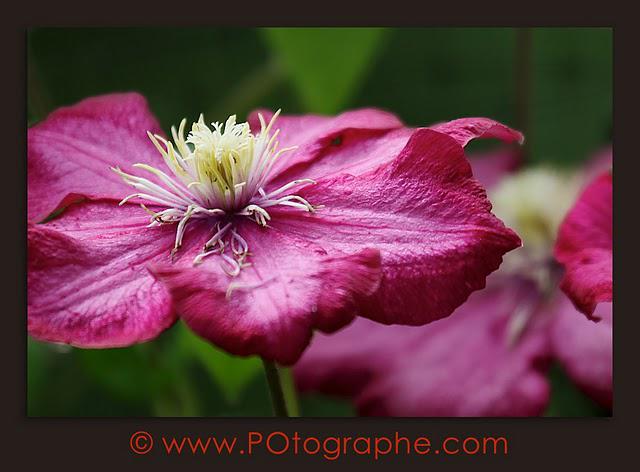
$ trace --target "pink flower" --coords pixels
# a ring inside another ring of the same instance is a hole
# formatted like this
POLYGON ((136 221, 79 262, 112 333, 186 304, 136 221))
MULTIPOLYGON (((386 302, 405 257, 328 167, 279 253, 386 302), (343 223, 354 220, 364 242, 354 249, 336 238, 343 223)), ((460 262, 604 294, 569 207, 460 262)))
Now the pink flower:
POLYGON ((558 261, 565 266, 566 271, 561 286, 580 311, 591 317, 598 302, 612 302, 613 281, 612 276, 612 175, 607 171, 593 181, 584 191, 563 222, 559 234, 555 249, 555 254, 558 261))
POLYGON ((196 333, 236 355, 257 355, 286 365, 296 362, 316 329, 328 333, 346 325, 358 314, 382 323, 421 325, 448 315, 474 291, 484 287, 486 275, 499 267, 503 254, 519 245, 519 238, 492 215, 484 190, 473 178, 462 147, 474 137, 497 137, 506 141, 521 140, 521 134, 483 117, 463 119, 429 128, 408 129, 394 115, 374 109, 350 111, 335 117, 307 116, 277 116, 269 112, 253 113, 248 125, 235 123, 235 116, 209 127, 201 117, 185 139, 184 124, 172 131, 173 142, 165 140, 141 95, 125 94, 94 97, 53 113, 43 122, 28 131, 28 327, 35 338, 87 347, 123 346, 152 339, 176 321, 176 312, 196 333))
POLYGON ((563 296, 558 296, 554 312, 554 321, 552 326, 551 337, 554 358, 559 361, 575 384, 599 404, 608 410, 612 409, 613 397, 613 308, 612 303, 600 303, 595 309, 594 316, 601 320, 597 323, 585 317, 577 311, 569 299, 563 296))
POLYGON ((520 331, 514 313, 519 310, 523 316, 531 316, 527 311, 534 308, 538 297, 535 286, 525 281, 504 284, 497 273, 491 276, 486 289, 476 293, 450 317, 421 327, 386 326, 361 318, 337 334, 317 336, 295 367, 297 384, 301 391, 316 391, 353 398, 360 415, 375 416, 528 416, 542 414, 549 398, 549 388, 545 376, 551 347, 545 332, 548 328, 545 318, 536 316, 526 330, 520 331))
MULTIPOLYGON (((546 377, 547 367, 554 360, 560 363, 578 386, 606 409, 612 406, 612 316, 610 304, 601 304, 596 312, 604 321, 595 324, 579 314, 568 299, 556 288, 557 270, 551 258, 553 227, 559 225, 563 214, 564 199, 569 195, 568 207, 574 192, 566 192, 567 188, 580 185, 584 177, 557 176, 543 169, 524 172, 503 180, 491 193, 499 215, 504 213, 523 237, 524 247, 508 256, 500 271, 490 276, 485 290, 475 293, 449 317, 422 327, 393 326, 387 327, 361 318, 335 334, 316 337, 295 368, 297 384, 302 391, 316 391, 352 398, 360 414, 388 416, 530 416, 542 414, 548 405, 550 390, 546 377), (548 236, 545 244, 527 244, 541 240, 540 231, 548 236)), ((511 167, 504 155, 489 155, 471 160, 475 174, 482 176, 483 182, 498 182, 511 167)))

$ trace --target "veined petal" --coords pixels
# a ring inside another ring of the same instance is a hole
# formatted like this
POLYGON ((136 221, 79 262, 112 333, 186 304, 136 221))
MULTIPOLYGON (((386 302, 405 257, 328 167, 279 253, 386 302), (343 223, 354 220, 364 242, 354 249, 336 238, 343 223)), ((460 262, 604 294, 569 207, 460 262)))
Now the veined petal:
MULTIPOLYGON (((271 182, 274 188, 282 184, 301 177, 313 179, 341 172, 357 173, 363 169, 370 169, 393 158, 405 144, 411 133, 395 115, 378 109, 360 109, 346 112, 334 117, 311 115, 286 115, 278 117, 274 128, 281 130, 278 136, 279 148, 296 146, 296 150, 285 153, 274 166, 271 182)), ((267 123, 274 114, 266 109, 252 112, 248 120, 254 133, 260 132, 258 113, 262 114, 267 123)))
POLYGON ((592 182, 583 192, 564 220, 560 228, 555 248, 555 255, 558 261, 565 266, 565 274, 560 286, 574 303, 578 309, 591 318, 597 303, 612 301, 613 282, 612 265, 613 254, 612 225, 612 177, 610 172, 606 172, 592 182))
POLYGON ((353 319, 362 299, 374 292, 380 281, 380 256, 377 250, 365 249, 351 255, 329 255, 312 241, 299 238, 273 228, 261 228, 249 221, 240 226, 239 231, 247 242, 252 254, 247 260, 251 265, 242 269, 238 277, 230 278, 216 262, 196 267, 180 267, 176 265, 156 264, 151 271, 168 287, 178 312, 190 328, 205 339, 236 355, 257 355, 289 366, 296 361, 310 340, 313 330, 332 331, 345 325, 353 319))
POLYGON ((135 163, 157 164, 163 161, 147 135, 147 130, 157 134, 161 131, 156 119, 149 110, 145 98, 135 93, 98 96, 86 99, 72 106, 61 108, 53 112, 44 121, 28 129, 28 219, 37 223, 55 211, 84 198, 110 198, 119 200, 129 193, 130 189, 119 176, 109 169, 113 166, 129 166, 135 163))
POLYGON ((379 290, 361 307, 360 315, 383 323, 420 325, 446 316, 466 300, 470 293, 485 286, 485 277, 500 266, 503 254, 519 246, 520 239, 490 212, 491 207, 484 190, 472 176, 470 167, 459 144, 446 135, 427 129, 417 130, 395 160, 368 173, 357 176, 345 175, 320 180, 317 184, 304 187, 297 193, 307 200, 324 207, 315 214, 285 214, 286 210, 274 211, 271 225, 280 231, 313 241, 328 253, 354 253, 361 247, 375 247, 381 251, 383 277, 379 290))
MULTIPOLYGON (((285 183, 302 177, 314 179, 323 178, 344 173, 359 175, 392 161, 405 146, 416 129, 404 127, 400 120, 390 113, 375 109, 363 109, 344 113, 335 117, 328 117, 312 115, 294 116, 279 116, 275 126, 280 129, 279 139, 281 147, 297 146, 296 150, 285 154, 275 166, 270 184, 274 189, 285 183)), ((492 120, 485 118, 466 118, 436 125, 430 128, 451 136, 464 146, 474 138, 497 138, 507 142, 517 141, 522 142, 523 138, 520 133, 492 120)), ((519 160, 518 154, 512 150, 489 153, 478 164, 478 177, 481 182, 484 178, 492 185, 498 176, 517 167, 519 160)), ((264 110, 252 112, 248 119, 255 133, 260 129, 258 113, 268 122, 274 113, 264 110)))
POLYGON ((472 118, 463 118, 437 124, 429 127, 431 129, 448 135, 455 139, 462 147, 466 146, 471 140, 481 138, 496 138, 506 142, 511 142, 516 141, 520 143, 524 143, 524 136, 519 132, 491 119, 474 117, 472 118))
POLYGON ((379 416, 529 416, 542 414, 548 402, 550 389, 545 377, 550 351, 547 333, 547 319, 536 312, 527 313, 526 309, 535 309, 539 293, 532 285, 513 280, 506 283, 492 284, 489 288, 475 294, 450 317, 422 327, 386 326, 360 318, 334 335, 318 335, 294 369, 296 381, 302 391, 316 391, 350 397, 355 401, 360 414, 379 416), (516 316, 530 316, 520 332, 514 331, 516 316))
POLYGON ((551 326, 551 337, 554 355, 563 366, 570 377, 582 390, 607 410, 612 408, 613 387, 613 319, 613 305, 609 303, 601 303, 597 306, 594 316, 602 320, 596 324, 580 315, 570 301, 564 295, 559 295, 555 303, 553 322, 551 326))
POLYGON ((148 219, 137 205, 126 205, 119 207, 114 202, 84 202, 69 208, 58 218, 46 224, 28 224, 28 332, 37 339, 71 344, 78 347, 97 348, 126 346, 154 338, 176 320, 170 297, 165 288, 148 273, 146 267, 149 262, 168 259, 175 235, 173 230, 165 227, 147 228, 148 219))

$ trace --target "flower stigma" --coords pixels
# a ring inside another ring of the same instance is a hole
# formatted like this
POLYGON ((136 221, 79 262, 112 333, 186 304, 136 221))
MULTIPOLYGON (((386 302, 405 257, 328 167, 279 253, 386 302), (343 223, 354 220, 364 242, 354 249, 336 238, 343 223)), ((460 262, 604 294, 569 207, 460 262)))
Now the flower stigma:
POLYGON ((123 205, 133 198, 143 200, 141 207, 151 215, 149 227, 171 224, 177 224, 175 243, 171 252, 172 256, 180 249, 188 222, 206 218, 212 220, 212 235, 201 252, 193 260, 194 265, 201 263, 203 259, 213 254, 220 255, 223 270, 230 276, 237 276, 243 268, 251 264, 245 261, 250 254, 248 242, 236 231, 231 216, 243 216, 266 228, 271 218, 268 208, 276 206, 285 206, 309 212, 319 209, 303 198, 289 192, 300 185, 316 183, 310 179, 297 179, 270 191, 264 190, 275 162, 281 155, 297 147, 278 148, 279 130, 271 131, 281 110, 277 110, 267 125, 262 115, 258 114, 261 127, 260 132, 254 136, 248 123, 236 123, 236 115, 230 116, 225 123, 213 122, 209 128, 202 115, 193 124, 187 138, 184 137, 186 119, 182 120, 177 131, 174 125, 171 130, 173 142, 150 132, 146 132, 162 156, 171 174, 146 164, 139 163, 132 165, 155 176, 156 181, 123 172, 118 166, 111 169, 138 192, 125 197, 119 204, 123 205), (151 210, 147 205, 165 208, 159 211, 151 210))

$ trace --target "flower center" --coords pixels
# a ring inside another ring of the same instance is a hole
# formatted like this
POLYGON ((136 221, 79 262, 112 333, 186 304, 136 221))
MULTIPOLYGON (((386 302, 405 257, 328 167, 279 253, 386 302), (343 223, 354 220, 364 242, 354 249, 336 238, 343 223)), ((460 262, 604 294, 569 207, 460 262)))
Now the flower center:
POLYGON ((226 221, 227 217, 235 215, 244 216, 254 221, 261 226, 266 226, 271 217, 267 208, 280 205, 311 212, 317 209, 302 197, 289 193, 292 189, 301 185, 315 183, 312 179, 295 180, 273 190, 265 191, 275 161, 284 153, 296 148, 291 147, 278 150, 278 130, 271 132, 274 123, 281 110, 277 111, 268 124, 260 114, 261 131, 256 135, 252 133, 248 123, 236 123, 235 115, 229 117, 224 125, 217 122, 207 126, 202 115, 193 125, 186 139, 184 135, 186 119, 182 120, 178 129, 172 127, 173 142, 148 132, 149 137, 161 154, 171 174, 146 164, 137 163, 134 167, 144 170, 156 177, 156 181, 123 172, 118 168, 111 169, 138 191, 121 200, 120 205, 134 198, 165 208, 159 211, 151 211, 144 203, 140 204, 151 216, 150 227, 166 224, 177 224, 173 255, 181 247, 187 224, 191 219, 215 219, 213 236, 205 243, 203 251, 194 260, 194 264, 200 263, 202 259, 212 254, 221 254, 225 271, 232 276, 238 275, 241 269, 249 264, 245 262, 249 252, 248 242, 234 229, 232 221, 226 221))
POLYGON ((519 234, 523 241, 523 247, 505 255, 500 271, 502 274, 526 278, 535 283, 538 292, 522 301, 513 311, 507 326, 506 340, 509 346, 513 347, 519 342, 527 329, 538 319, 552 312, 545 308, 557 285, 557 270, 553 258, 553 244, 560 224, 579 189, 579 178, 566 172, 545 167, 534 167, 522 171, 501 181, 490 193, 494 213, 519 234))
POLYGON ((552 249, 559 226, 579 190, 580 180, 578 176, 565 171, 544 167, 532 167, 502 180, 490 193, 494 213, 519 234, 523 241, 523 248, 508 254, 501 269, 503 272, 516 262, 521 265, 528 266, 527 270, 531 270, 531 265, 535 262, 546 264, 552 257, 552 249))

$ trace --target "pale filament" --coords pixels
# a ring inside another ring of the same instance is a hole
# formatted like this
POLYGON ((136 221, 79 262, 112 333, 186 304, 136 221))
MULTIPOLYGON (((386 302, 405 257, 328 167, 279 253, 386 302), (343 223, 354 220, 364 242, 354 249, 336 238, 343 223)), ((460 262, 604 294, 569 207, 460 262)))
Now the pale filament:
POLYGON ((296 147, 278 149, 279 130, 271 131, 280 109, 267 124, 259 113, 261 129, 257 135, 252 134, 248 123, 237 123, 234 114, 223 124, 216 122, 207 127, 202 114, 185 139, 186 118, 182 120, 178 128, 171 127, 172 141, 148 132, 149 137, 162 156, 171 174, 146 164, 136 164, 132 166, 154 175, 157 181, 124 172, 118 168, 111 169, 137 191, 120 201, 120 206, 135 198, 165 209, 153 211, 142 202, 141 206, 152 216, 148 227, 177 223, 173 255, 181 248, 188 224, 194 220, 211 219, 216 230, 192 262, 197 265, 213 253, 221 256, 221 268, 232 277, 238 275, 243 267, 248 267, 249 244, 236 230, 229 216, 244 216, 262 226, 267 227, 271 217, 267 208, 282 206, 312 212, 319 208, 298 195, 286 193, 297 187, 316 183, 310 179, 297 179, 267 193, 265 189, 275 162, 282 155, 296 147))

